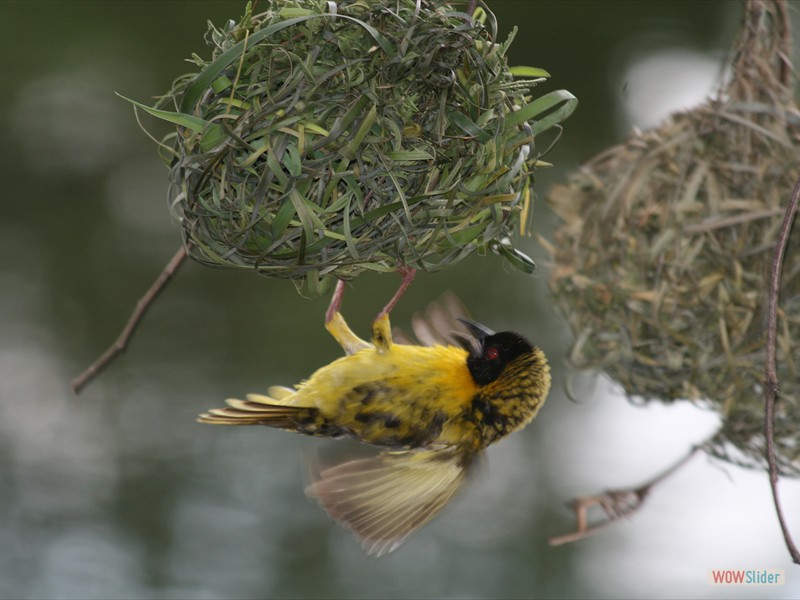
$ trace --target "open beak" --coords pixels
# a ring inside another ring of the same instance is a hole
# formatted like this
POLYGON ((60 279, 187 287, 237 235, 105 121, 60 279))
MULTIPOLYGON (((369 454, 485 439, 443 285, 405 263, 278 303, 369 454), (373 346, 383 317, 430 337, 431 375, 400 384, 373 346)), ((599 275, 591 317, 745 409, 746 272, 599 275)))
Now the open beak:
POLYGON ((495 334, 495 332, 481 324, 471 320, 462 318, 458 318, 459 321, 465 325, 476 339, 482 342, 487 337, 495 334))
POLYGON ((470 334, 469 336, 457 333, 452 334, 454 338, 469 354, 480 354, 483 341, 486 337, 494 334, 494 332, 486 327, 476 322, 462 318, 457 319, 466 326, 470 334))

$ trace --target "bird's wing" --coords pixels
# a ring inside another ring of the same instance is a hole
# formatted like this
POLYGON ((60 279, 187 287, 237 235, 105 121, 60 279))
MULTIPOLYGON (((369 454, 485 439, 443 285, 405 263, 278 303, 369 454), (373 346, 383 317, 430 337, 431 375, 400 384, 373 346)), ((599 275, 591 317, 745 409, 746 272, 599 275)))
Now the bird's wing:
MULTIPOLYGON (((468 311, 458 297, 453 292, 447 292, 436 302, 429 304, 424 313, 416 313, 412 318, 411 330, 420 344, 425 346, 440 345, 462 345, 459 335, 462 339, 467 338, 471 335, 467 328, 457 319, 469 317, 468 311)), ((395 343, 415 344, 414 339, 401 330, 394 330, 395 343)))
POLYGON ((460 453, 448 450, 436 451, 404 452, 383 453, 375 457, 348 461, 334 466, 312 472, 313 483, 306 489, 307 495, 314 497, 333 518, 358 536, 367 554, 379 556, 392 552, 415 532, 431 520, 448 502, 464 482, 469 461, 460 453))

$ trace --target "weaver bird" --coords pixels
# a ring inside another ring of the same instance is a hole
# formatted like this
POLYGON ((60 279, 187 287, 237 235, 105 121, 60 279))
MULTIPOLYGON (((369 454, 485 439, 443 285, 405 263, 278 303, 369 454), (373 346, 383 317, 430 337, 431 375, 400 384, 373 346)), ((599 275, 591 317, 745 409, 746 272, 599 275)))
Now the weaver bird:
POLYGON ((295 388, 269 387, 268 395, 248 394, 246 400, 228 399, 226 408, 217 408, 200 415, 199 422, 229 425, 263 425, 314 436, 331 437, 348 436, 383 449, 377 456, 347 461, 331 467, 314 469, 307 495, 315 497, 333 518, 355 533, 368 553, 379 556, 394 550, 438 513, 464 483, 468 470, 487 446, 530 423, 544 403, 550 387, 549 367, 544 353, 515 332, 495 333, 473 321, 453 318, 440 309, 446 318, 414 319, 414 330, 419 339, 435 345, 414 345, 393 342, 387 310, 382 311, 373 324, 371 344, 354 335, 338 310, 343 288, 340 281, 326 317, 326 327, 343 349, 346 355, 321 368, 295 388), (462 329, 447 336, 449 325, 462 329), (458 345, 435 343, 445 338, 458 345))

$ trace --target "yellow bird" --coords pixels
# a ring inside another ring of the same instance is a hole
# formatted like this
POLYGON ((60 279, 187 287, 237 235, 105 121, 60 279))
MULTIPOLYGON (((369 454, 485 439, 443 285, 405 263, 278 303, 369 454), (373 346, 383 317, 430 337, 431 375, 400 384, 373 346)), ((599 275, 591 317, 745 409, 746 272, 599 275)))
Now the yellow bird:
MULTIPOLYGON (((233 425, 263 425, 314 436, 333 437, 350 436, 384 450, 375 457, 352 460, 312 473, 313 481, 307 490, 333 518, 355 533, 368 553, 379 556, 395 550, 442 509, 462 485, 469 467, 487 446, 531 422, 546 399, 550 386, 549 367, 544 353, 515 332, 495 333, 472 321, 459 319, 469 333, 441 331, 444 326, 415 321, 417 336, 433 342, 448 338, 459 345, 412 345, 393 342, 387 307, 373 323, 371 344, 355 336, 339 312, 344 284, 339 282, 326 318, 326 327, 343 349, 346 355, 323 367, 294 388, 270 387, 267 395, 248 394, 245 400, 229 399, 225 408, 212 409, 198 418, 202 423, 233 425)), ((450 316, 449 322, 458 327, 458 322, 450 316)))

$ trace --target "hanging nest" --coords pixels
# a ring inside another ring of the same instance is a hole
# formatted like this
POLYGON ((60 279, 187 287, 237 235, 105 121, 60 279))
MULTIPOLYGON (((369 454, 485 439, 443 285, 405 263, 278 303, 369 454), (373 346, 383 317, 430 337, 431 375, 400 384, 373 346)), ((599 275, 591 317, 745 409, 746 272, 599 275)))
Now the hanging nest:
POLYGON ((304 281, 315 291, 329 275, 349 280, 365 270, 391 271, 402 265, 430 271, 453 265, 475 251, 500 253, 524 270, 531 271, 535 265, 510 245, 512 231, 529 214, 531 173, 539 155, 534 142, 541 132, 555 127, 574 110, 576 98, 562 90, 532 100, 530 90, 548 74, 541 69, 507 66, 506 53, 514 34, 503 44, 496 43, 497 25, 492 14, 481 7, 472 18, 442 2, 405 0, 348 1, 272 0, 261 14, 246 13, 240 22, 211 28, 205 38, 212 50, 210 60, 192 57, 200 72, 180 77, 154 108, 136 105, 179 126, 163 143, 171 170, 170 203, 182 226, 186 248, 194 259, 212 266, 252 270, 264 275, 304 281))
MULTIPOLYGON (((800 116, 794 99, 788 14, 784 2, 749 0, 735 48, 731 80, 715 100, 673 117, 660 128, 636 135, 589 161, 566 185, 553 189, 547 200, 565 223, 555 232, 551 248, 554 264, 550 286, 576 337, 570 359, 579 367, 606 371, 631 396, 642 401, 692 399, 713 406, 722 416, 723 427, 706 449, 714 455, 742 465, 765 467, 763 394, 768 276, 776 240, 795 179, 800 175, 800 116)), ((780 470, 785 474, 800 475, 800 237, 796 230, 785 255, 778 326, 778 359, 781 387, 775 422, 775 438, 780 470)))

